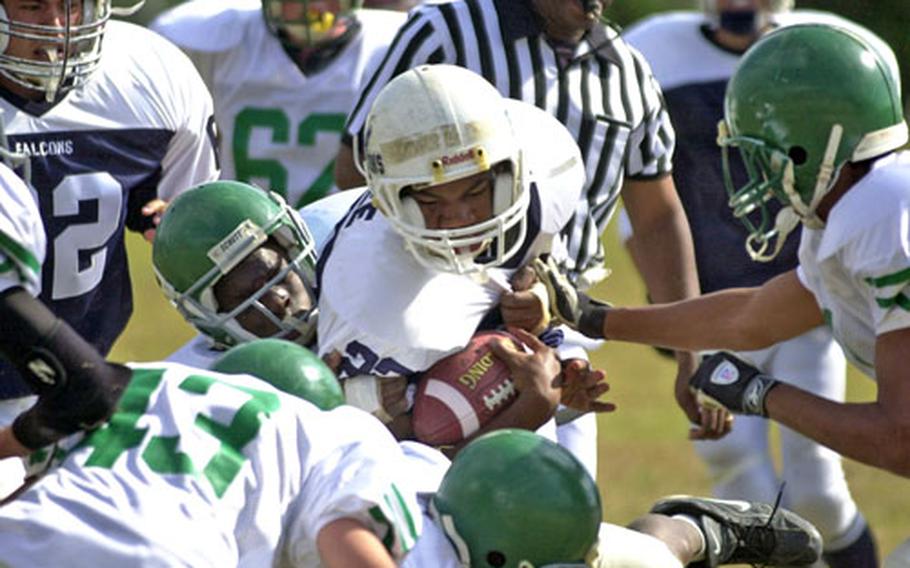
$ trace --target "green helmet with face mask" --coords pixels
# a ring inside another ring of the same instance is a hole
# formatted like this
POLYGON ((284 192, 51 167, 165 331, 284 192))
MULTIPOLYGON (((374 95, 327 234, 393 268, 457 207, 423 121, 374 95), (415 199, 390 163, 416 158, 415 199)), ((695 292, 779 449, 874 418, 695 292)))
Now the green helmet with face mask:
POLYGON ((828 193, 845 163, 871 159, 898 148, 907 142, 908 133, 902 110, 899 75, 894 54, 884 42, 869 32, 818 24, 789 26, 768 34, 747 51, 730 81, 725 96, 725 119, 720 123, 718 142, 722 147, 726 185, 733 214, 743 221, 750 233, 745 246, 754 260, 767 261, 777 256, 785 238, 800 220, 812 229, 824 226, 816 213, 820 200, 828 193), (729 170, 730 148, 738 148, 750 179, 743 187, 735 187, 729 170), (773 220, 766 203, 772 197, 786 205, 773 220))
POLYGON ((310 305, 315 306, 314 289, 316 256, 313 238, 296 212, 288 206, 278 194, 235 181, 217 181, 199 185, 182 193, 169 205, 156 231, 152 253, 153 267, 159 284, 167 297, 190 323, 220 346, 229 346, 258 338, 238 324, 236 317, 247 309, 256 309, 279 329, 275 337, 295 336, 301 344, 310 341, 315 332, 315 308, 280 320, 258 300, 276 284, 283 281, 291 270, 297 273, 307 289, 310 305), (284 252, 288 264, 238 305, 228 311, 221 309, 215 296, 214 287, 221 278, 266 242, 271 242, 284 252))
POLYGON ((325 0, 262 0, 263 15, 271 32, 284 41, 296 46, 307 47, 316 47, 334 39, 335 30, 346 21, 353 22, 353 11, 360 8, 363 4, 363 0, 336 0, 332 2, 325 0))
POLYGON ((329 410, 345 403, 345 398, 340 385, 334 373, 320 358, 307 348, 289 341, 278 339, 259 339, 233 347, 211 365, 211 370, 229 374, 249 374, 267 382, 276 388, 308 401, 324 410, 329 410))
POLYGON ((585 560, 595 547, 602 514, 600 497, 596 484, 579 461, 566 450, 553 442, 529 431, 506 429, 483 435, 470 443, 457 454, 432 501, 432 513, 455 547, 463 565, 475 568, 538 568, 550 565, 585 565, 585 560))

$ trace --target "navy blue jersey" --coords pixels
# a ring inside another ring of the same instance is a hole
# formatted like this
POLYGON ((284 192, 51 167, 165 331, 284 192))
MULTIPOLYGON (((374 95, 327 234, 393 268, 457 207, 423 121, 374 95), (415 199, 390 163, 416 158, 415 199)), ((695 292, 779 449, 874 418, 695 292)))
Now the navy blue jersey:
MULTIPOLYGON (((32 158, 32 179, 47 239, 40 298, 56 313, 105 355, 122 332, 132 312, 131 289, 124 238, 125 229, 141 230, 149 226, 139 209, 156 196, 167 201, 192 185, 218 177, 211 132, 212 101, 193 66, 179 50, 143 28, 114 21, 107 25, 101 66, 86 85, 73 91, 55 105, 27 101, 4 91, 0 103, 11 148, 32 158)), ((29 393, 9 365, 0 366, 0 400, 29 393)))
MULTIPOLYGON (((674 181, 689 221, 694 244, 701 291, 705 293, 727 288, 759 285, 774 276, 796 267, 799 230, 792 232, 781 252, 773 261, 766 263, 752 261, 744 246, 748 233, 740 220, 733 217, 724 185, 720 150, 716 144, 718 123, 723 117, 723 102, 726 85, 741 55, 725 49, 712 42, 701 13, 679 13, 647 19, 625 31, 626 40, 641 51, 651 65, 656 78, 663 90, 667 108, 677 135, 677 144, 673 162, 674 181)), ((730 154, 734 179, 739 187, 748 180, 745 170, 735 151, 730 154)), ((773 215, 781 208, 780 203, 770 203, 773 215)))

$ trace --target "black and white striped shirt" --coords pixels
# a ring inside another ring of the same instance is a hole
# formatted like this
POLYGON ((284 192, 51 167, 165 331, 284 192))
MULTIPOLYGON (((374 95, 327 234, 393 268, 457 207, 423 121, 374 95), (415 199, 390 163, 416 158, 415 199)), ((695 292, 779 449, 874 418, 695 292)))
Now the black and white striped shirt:
POLYGON ((587 172, 586 199, 580 202, 574 217, 563 231, 570 258, 568 267, 578 272, 603 265, 604 258, 600 235, 613 213, 624 178, 648 179, 669 173, 675 137, 657 85, 645 60, 610 28, 596 25, 576 47, 572 58, 565 67, 559 64, 556 50, 548 41, 528 0, 454 0, 443 3, 426 4, 412 11, 406 24, 400 29, 381 65, 370 78, 347 122, 348 142, 363 128, 370 105, 384 85, 403 71, 427 63, 447 63, 466 67, 486 77, 503 95, 529 102, 550 112, 568 128, 580 146, 587 172))

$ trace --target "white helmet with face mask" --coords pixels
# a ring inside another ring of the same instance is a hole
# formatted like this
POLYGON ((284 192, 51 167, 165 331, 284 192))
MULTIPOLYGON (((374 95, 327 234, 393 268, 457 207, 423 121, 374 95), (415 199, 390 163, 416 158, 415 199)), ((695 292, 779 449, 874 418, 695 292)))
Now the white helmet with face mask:
POLYGON ((529 194, 526 188, 521 146, 509 117, 509 101, 482 77, 461 67, 449 65, 426 65, 409 70, 389 82, 374 102, 365 127, 365 175, 378 207, 405 241, 407 248, 421 264, 436 270, 460 273, 471 273, 502 264, 518 252, 526 235, 529 194), (428 228, 414 195, 419 191, 487 172, 492 188, 492 217, 468 226, 444 229, 428 228))

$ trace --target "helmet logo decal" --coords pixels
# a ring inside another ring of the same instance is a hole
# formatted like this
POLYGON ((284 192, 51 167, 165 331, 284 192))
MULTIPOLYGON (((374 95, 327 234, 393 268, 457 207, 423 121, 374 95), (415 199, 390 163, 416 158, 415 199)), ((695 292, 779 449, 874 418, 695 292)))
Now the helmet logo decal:
POLYGON ((247 218, 232 231, 222 240, 210 249, 207 254, 208 258, 222 270, 223 274, 227 272, 267 240, 267 235, 261 228, 247 218))
POLYGON ((490 125, 476 121, 463 124, 445 124, 413 136, 403 137, 378 144, 386 164, 398 164, 433 151, 460 145, 465 146, 479 141, 493 135, 490 125))

